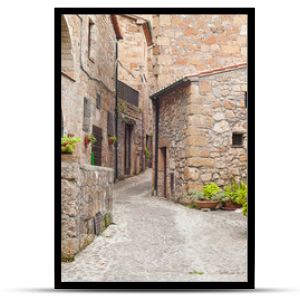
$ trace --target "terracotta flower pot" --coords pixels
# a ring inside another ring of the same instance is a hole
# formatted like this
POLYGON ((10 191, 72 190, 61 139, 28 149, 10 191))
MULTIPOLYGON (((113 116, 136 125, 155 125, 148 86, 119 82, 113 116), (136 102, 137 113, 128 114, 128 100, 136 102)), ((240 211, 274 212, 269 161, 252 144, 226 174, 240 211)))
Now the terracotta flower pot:
POLYGON ((112 138, 108 138, 108 144, 111 145, 115 143, 116 141, 116 139, 112 138))
POLYGON ((199 208, 203 208, 216 209, 219 205, 220 202, 219 201, 209 200, 194 200, 194 202, 198 209, 199 208))
POLYGON ((84 143, 86 148, 90 142, 89 138, 87 137, 89 136, 85 136, 84 139, 84 143))
POLYGON ((227 202, 226 200, 223 204, 222 209, 227 210, 234 210, 242 207, 242 205, 234 203, 233 201, 229 200, 227 202))

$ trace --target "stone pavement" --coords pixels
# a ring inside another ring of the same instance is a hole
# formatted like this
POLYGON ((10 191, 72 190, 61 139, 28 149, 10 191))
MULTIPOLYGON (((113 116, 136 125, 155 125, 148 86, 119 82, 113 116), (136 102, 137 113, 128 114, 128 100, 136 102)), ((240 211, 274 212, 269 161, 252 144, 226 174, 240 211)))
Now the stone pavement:
POLYGON ((247 220, 241 213, 224 211, 218 211, 204 212, 177 204, 165 199, 151 196, 151 168, 141 175, 124 180, 115 185, 113 215, 115 225, 111 225, 103 234, 95 239, 93 243, 76 256, 75 261, 71 263, 62 263, 62 281, 206 281, 247 281, 247 220))

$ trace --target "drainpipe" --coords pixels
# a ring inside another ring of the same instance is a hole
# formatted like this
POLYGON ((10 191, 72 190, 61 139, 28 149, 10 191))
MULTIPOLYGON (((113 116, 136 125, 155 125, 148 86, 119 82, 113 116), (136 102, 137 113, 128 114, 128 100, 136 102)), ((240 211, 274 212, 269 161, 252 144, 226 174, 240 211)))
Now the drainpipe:
POLYGON ((158 185, 158 151, 159 133, 159 102, 157 97, 155 100, 156 113, 155 116, 155 169, 154 188, 154 194, 156 197, 158 193, 157 189, 158 185))
POLYGON ((115 177, 114 179, 115 183, 118 177, 118 39, 116 42, 116 55, 115 74, 115 135, 117 139, 114 145, 115 147, 115 177))

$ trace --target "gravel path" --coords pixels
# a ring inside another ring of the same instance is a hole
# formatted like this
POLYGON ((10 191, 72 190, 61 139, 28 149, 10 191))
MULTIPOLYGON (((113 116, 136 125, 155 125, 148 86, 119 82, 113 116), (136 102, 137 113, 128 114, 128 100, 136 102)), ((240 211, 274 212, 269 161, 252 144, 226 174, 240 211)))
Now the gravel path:
POLYGON ((202 281, 247 281, 247 220, 241 213, 224 211, 218 211, 204 212, 177 204, 162 198, 152 197, 150 193, 151 189, 151 169, 141 175, 124 180, 115 185, 114 204, 114 209, 113 213, 115 225, 111 226, 89 246, 76 256, 75 261, 71 263, 62 263, 62 281, 202 281))

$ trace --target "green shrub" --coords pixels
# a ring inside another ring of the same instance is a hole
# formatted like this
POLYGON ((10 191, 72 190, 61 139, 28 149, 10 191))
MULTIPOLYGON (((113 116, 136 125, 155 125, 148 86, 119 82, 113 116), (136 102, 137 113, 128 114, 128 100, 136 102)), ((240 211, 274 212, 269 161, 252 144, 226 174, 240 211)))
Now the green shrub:
POLYGON ((247 201, 245 202, 244 203, 242 207, 242 212, 244 216, 247 216, 248 208, 248 202, 247 201))
POLYGON ((225 201, 231 200, 233 202, 237 204, 243 205, 247 200, 247 186, 242 180, 239 184, 234 180, 232 180, 231 185, 228 185, 224 187, 224 196, 222 200, 225 201))
POLYGON ((211 199, 219 193, 221 192, 221 188, 216 184, 214 183, 211 183, 204 185, 202 190, 203 192, 204 197, 207 199, 211 199))
POLYGON ((201 200, 205 198, 203 192, 196 190, 193 190, 189 191, 187 195, 188 195, 188 197, 194 200, 201 200))

